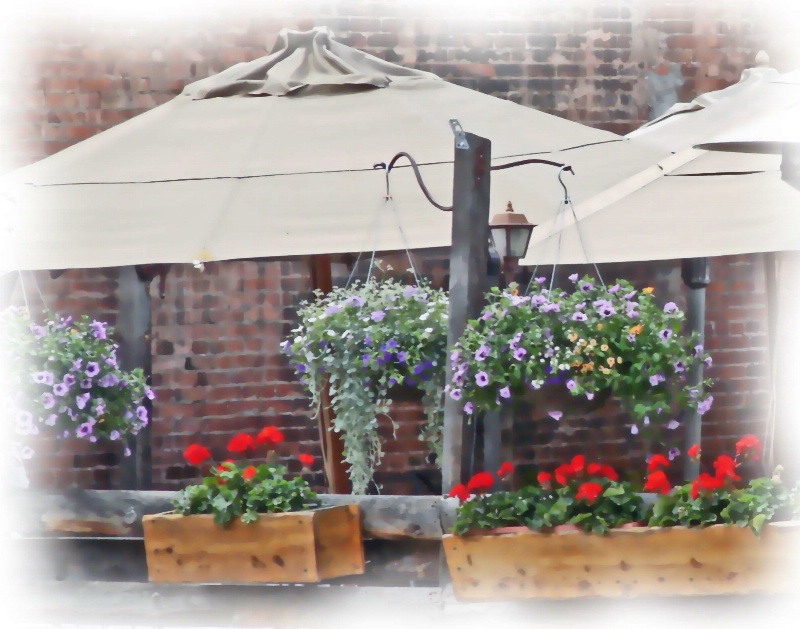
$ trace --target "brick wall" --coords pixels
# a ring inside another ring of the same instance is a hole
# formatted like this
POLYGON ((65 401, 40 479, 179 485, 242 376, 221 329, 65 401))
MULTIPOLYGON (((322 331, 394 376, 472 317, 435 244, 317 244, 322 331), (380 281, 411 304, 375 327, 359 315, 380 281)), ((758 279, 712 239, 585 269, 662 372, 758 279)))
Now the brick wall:
MULTIPOLYGON (((447 3, 352 0, 295 0, 264 3, 225 3, 155 20, 121 14, 85 14, 62 8, 26 17, 12 29, 0 93, 2 167, 4 171, 45 157, 171 99, 187 84, 237 63, 264 55, 282 28, 330 27, 341 41, 400 64, 434 72, 447 80, 583 123, 623 133, 647 121, 652 105, 644 76, 659 66, 677 67, 683 80, 679 100, 735 82, 761 47, 769 50, 773 67, 789 71, 797 59, 798 44, 784 16, 760 2, 637 2, 622 0, 524 2, 501 0, 476 8, 447 3)), ((163 301, 153 287, 153 382, 158 394, 153 432, 154 483, 161 488, 181 486, 195 473, 183 465, 178 453, 198 434, 211 439, 219 456, 232 431, 259 427, 265 419, 278 423, 291 437, 280 453, 288 458, 302 451, 319 454, 318 436, 300 389, 275 349, 291 324, 294 306, 310 292, 309 276, 302 264, 285 262, 228 262, 207 265, 203 274, 190 267, 172 267, 163 301)), ((766 343, 763 272, 759 255, 715 259, 708 299, 708 343, 717 361, 710 375, 719 377, 717 404, 705 423, 710 445, 725 447, 744 429, 763 430, 769 389, 764 371, 766 343)), ((35 483, 45 486, 115 486, 119 453, 66 444, 41 444, 35 483)), ((47 305, 72 313, 87 313, 115 321, 115 270, 72 270, 54 281, 45 272, 36 274, 47 305)), ((395 414, 404 418, 401 439, 389 446, 380 478, 395 490, 426 493, 434 474, 414 436, 415 404, 406 400, 395 414), (396 476, 409 468, 420 473, 416 480, 396 476)), ((532 437, 534 463, 545 464, 593 441, 615 461, 631 465, 641 460, 623 432, 608 421, 598 432, 532 437)), ((628 265, 618 274, 657 284, 660 294, 682 303, 678 262, 628 265)))

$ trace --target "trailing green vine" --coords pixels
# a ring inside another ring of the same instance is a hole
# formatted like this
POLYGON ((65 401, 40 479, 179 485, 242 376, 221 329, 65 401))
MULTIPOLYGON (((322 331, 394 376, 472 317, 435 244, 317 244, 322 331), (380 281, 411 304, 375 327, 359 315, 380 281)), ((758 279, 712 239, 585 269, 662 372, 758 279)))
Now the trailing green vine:
POLYGON ((329 385, 331 406, 335 414, 333 430, 342 435, 345 455, 354 494, 365 494, 384 453, 378 431, 378 417, 389 416, 392 400, 392 391, 400 387, 421 390, 427 419, 421 437, 440 458, 448 307, 447 295, 424 282, 417 286, 408 286, 390 278, 354 283, 348 287, 336 288, 327 295, 318 292, 316 301, 302 303, 298 313, 301 323, 281 346, 310 395, 314 409, 320 407, 325 386, 329 385))

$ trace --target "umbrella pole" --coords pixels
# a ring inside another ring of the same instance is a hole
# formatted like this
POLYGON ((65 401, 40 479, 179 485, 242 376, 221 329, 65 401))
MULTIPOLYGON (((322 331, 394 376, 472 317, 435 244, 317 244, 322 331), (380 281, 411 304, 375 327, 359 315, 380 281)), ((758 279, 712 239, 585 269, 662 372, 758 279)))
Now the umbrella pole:
MULTIPOLYGON (((704 345, 705 318, 706 304, 706 288, 710 282, 710 258, 692 258, 682 260, 682 279, 688 288, 687 301, 687 316, 690 332, 698 333, 698 344, 704 345)), ((694 410, 689 412, 684 421, 685 437, 684 453, 688 451, 693 445, 701 443, 701 415, 694 410)), ((694 480, 700 473, 700 461, 685 455, 684 460, 684 480, 689 481, 694 480)), ((694 387, 701 387, 704 377, 704 364, 700 362, 690 371, 688 385, 694 387)))
MULTIPOLYGON (((467 148, 455 147, 453 197, 452 242, 450 257, 450 275, 448 325, 447 382, 453 378, 453 367, 449 357, 466 327, 467 320, 479 317, 486 290, 489 234, 489 208, 491 153, 491 141, 466 132, 467 148)), ((463 481, 464 430, 465 418, 460 404, 446 395, 444 414, 442 476, 443 493, 449 493, 455 485, 463 481)))

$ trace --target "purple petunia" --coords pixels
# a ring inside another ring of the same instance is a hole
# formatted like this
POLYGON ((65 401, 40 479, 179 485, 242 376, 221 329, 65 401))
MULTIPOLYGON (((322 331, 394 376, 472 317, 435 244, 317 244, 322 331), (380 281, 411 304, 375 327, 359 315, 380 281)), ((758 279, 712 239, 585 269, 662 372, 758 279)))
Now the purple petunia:
POLYGON ((627 336, 627 340, 630 342, 635 342, 636 340, 636 335, 632 334, 628 334, 627 336))
POLYGON ((578 274, 576 273, 572 274, 567 278, 573 283, 576 282, 578 279, 578 274))
POLYGON ((348 305, 354 305, 359 308, 363 306, 365 302, 361 296, 355 295, 347 299, 345 303, 348 305))
POLYGON ((382 321, 385 317, 386 313, 382 310, 378 310, 371 313, 371 317, 373 321, 378 322, 382 321))
POLYGON ((54 394, 59 397, 64 397, 69 391, 69 386, 64 383, 59 383, 54 386, 53 389, 54 394))
POLYGON ((571 391, 575 390, 577 387, 577 382, 573 379, 568 379, 566 383, 566 388, 571 391))
POLYGON ((500 397, 501 397, 505 399, 509 399, 511 396, 511 391, 509 386, 506 386, 499 390, 500 397))
POLYGON ((325 313, 327 315, 335 314, 342 310, 341 306, 337 304, 331 304, 326 308, 325 313))
POLYGON ((695 357, 699 356, 703 351, 705 347, 701 344, 699 344, 694 347, 693 353, 695 357))
POLYGON ((479 362, 483 362, 490 354, 490 350, 489 346, 484 344, 479 347, 474 354, 474 359, 479 362))
POLYGON ((407 362, 407 358, 408 358, 407 352, 403 351, 399 351, 396 356, 397 360, 400 364, 404 364, 407 362))
POLYGON ((93 382, 91 378, 83 378, 80 383, 80 387, 83 389, 91 389, 93 385, 93 382))
POLYGON ((486 321, 492 317, 492 313, 489 311, 485 311, 481 317, 482 321, 486 321))
POLYGON ((80 370, 82 365, 83 359, 78 359, 72 362, 72 371, 76 371, 80 370))
POLYGON ((573 321, 585 321, 588 319, 587 315, 581 312, 575 312, 571 317, 573 321))
POLYGON ((56 403, 55 398, 52 393, 48 392, 43 393, 41 398, 42 406, 46 409, 52 409, 56 403))
POLYGON ((663 312, 669 314, 674 313, 678 311, 678 307, 676 303, 672 302, 668 302, 664 307, 663 312))
POLYGON ((94 320, 91 325, 94 337, 100 340, 104 340, 107 338, 106 327, 105 323, 94 320))
POLYGON ((532 305, 539 307, 540 307, 546 303, 547 303, 547 299, 545 296, 541 295, 535 295, 532 299, 532 305))
POLYGON ((118 366, 117 360, 115 354, 113 353, 106 357, 105 360, 106 364, 111 367, 113 368, 117 368, 118 366))
POLYGON ((709 368, 712 366, 713 362, 711 357, 709 355, 708 357, 704 359, 704 365, 709 368))
POLYGON ((104 400, 100 399, 98 399, 96 403, 94 411, 97 415, 101 415, 104 414, 106 409, 104 400))
POLYGON ((56 424, 58 417, 56 414, 50 414, 44 421, 45 425, 49 426, 53 426, 56 424))
POLYGON ((89 362, 85 370, 85 374, 90 378, 92 378, 98 374, 100 370, 99 364, 96 362, 89 362))
POLYGON ((668 455, 669 460, 671 461, 678 457, 681 453, 679 449, 674 447, 669 450, 668 455))
POLYGON ((547 278, 545 277, 539 277, 534 279, 536 283, 541 285, 545 283, 547 278))
POLYGON ((615 294, 621 290, 621 286, 619 284, 615 284, 615 285, 609 288, 608 291, 609 294, 615 294))
POLYGON ((634 423, 631 427, 631 434, 636 435, 639 433, 639 429, 637 425, 635 424, 634 423))
POLYGON ((33 374, 33 379, 35 383, 49 385, 47 386, 52 386, 54 382, 54 376, 52 372, 46 371, 41 371, 33 374))
POLYGON ((75 434, 79 437, 86 437, 92 433, 93 427, 91 423, 86 422, 86 423, 81 424, 75 434))
POLYGON ((147 409, 143 406, 137 406, 136 413, 137 417, 142 424, 147 425, 148 420, 148 416, 147 409))
POLYGON ((713 396, 709 396, 706 400, 701 401, 698 405, 697 410, 698 414, 703 415, 710 410, 714 400, 713 396))
POLYGON ((98 382, 99 386, 104 388, 108 388, 114 386, 119 382, 119 378, 114 373, 109 373, 102 377, 98 382))
POLYGON ((668 329, 666 329, 661 331, 658 335, 660 339, 664 342, 668 342, 670 338, 671 338, 673 334, 672 330, 668 329))
POLYGON ((677 420, 673 419, 668 422, 666 426, 667 429, 672 430, 679 428, 680 424, 677 420))
POLYGON ((579 287, 582 292, 588 292, 593 288, 593 284, 591 282, 583 281, 579 283, 579 287))
POLYGON ((280 349, 285 352, 288 351, 291 346, 291 342, 288 340, 286 340, 279 344, 280 349))
POLYGON ((461 399, 462 395, 462 391, 459 389, 454 389, 450 391, 450 396, 452 400, 458 401, 461 399))
POLYGON ((76 404, 79 409, 82 410, 85 408, 89 401, 90 397, 90 392, 85 394, 79 395, 76 399, 76 404))
POLYGON ((555 312, 561 312, 561 305, 558 303, 548 303, 543 306, 541 310, 546 313, 555 312))
POLYGON ((487 386, 489 382, 489 376, 485 371, 481 371, 476 374, 475 379, 476 383, 479 387, 483 387, 487 386))
POLYGON ((523 348, 517 348, 514 352, 514 358, 518 361, 522 361, 523 359, 527 354, 527 350, 523 348))
POLYGON ((637 291, 635 290, 623 295, 624 299, 629 300, 633 299, 637 294, 637 291))
POLYGON ((558 421, 563 417, 563 412, 559 411, 550 411, 549 410, 548 415, 555 420, 558 421))
POLYGON ((32 325, 30 329, 36 339, 40 339, 47 336, 47 331, 44 327, 37 325, 32 325))
POLYGON ((463 408, 463 412, 468 414, 472 414, 474 410, 474 406, 473 403, 469 401, 465 403, 463 408))
POLYGON ((678 361, 673 365, 675 372, 680 373, 685 371, 685 365, 682 361, 678 361))
POLYGON ((26 411, 21 411, 17 414, 16 421, 16 433, 22 435, 34 434, 35 427, 33 423, 33 417, 31 413, 26 411))
POLYGON ((590 392, 589 392, 587 393, 586 394, 586 398, 591 401, 595 396, 595 394, 590 392))
POLYGON ((648 425, 650 424, 650 421, 648 416, 645 416, 643 420, 643 424, 647 426, 648 425))
POLYGON ((76 377, 73 374, 69 373, 63 377, 63 383, 68 387, 70 387, 74 385, 76 381, 76 377))
POLYGON ((661 382, 665 382, 665 378, 661 373, 650 376, 649 381, 651 386, 656 386, 661 382))

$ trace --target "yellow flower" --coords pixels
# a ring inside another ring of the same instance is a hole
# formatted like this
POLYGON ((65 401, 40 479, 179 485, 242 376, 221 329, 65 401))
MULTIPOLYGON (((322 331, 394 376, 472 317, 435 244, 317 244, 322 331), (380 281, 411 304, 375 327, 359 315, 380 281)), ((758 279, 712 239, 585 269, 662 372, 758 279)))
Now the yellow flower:
POLYGON ((615 359, 613 357, 609 357, 607 360, 609 367, 613 367, 615 363, 615 359))
POLYGON ((620 357, 616 357, 618 358, 616 360, 617 364, 621 364, 623 361, 624 360, 620 357))
POLYGON ((643 292, 646 294, 651 294, 654 292, 654 288, 652 287, 647 287, 643 289, 643 292))
POLYGON ((597 345, 597 343, 596 339, 591 339, 589 343, 591 347, 593 347, 597 345))
POLYGON ((574 367, 580 367, 582 363, 580 360, 577 360, 572 363, 573 368, 574 367))
POLYGON ((73 329, 70 330, 70 334, 74 335, 78 335, 79 334, 78 330, 73 328, 73 329))
POLYGON ((629 329, 630 333, 636 335, 640 334, 643 330, 643 325, 641 324, 637 324, 639 325, 634 326, 629 329))
POLYGON ((607 344, 603 344, 600 349, 605 352, 606 351, 608 351, 609 347, 607 344))
POLYGON ((597 329, 600 330, 602 330, 604 326, 604 324, 600 323, 597 324, 597 329))
POLYGON ((519 293, 518 289, 513 289, 511 292, 511 293, 513 296, 517 296, 519 293))
POLYGON ((568 338, 571 342, 575 342, 578 338, 578 337, 577 333, 573 333, 569 334, 568 338))
POLYGON ((603 366, 602 366, 598 369, 605 375, 606 375, 610 374, 611 370, 603 366))
POLYGON ((583 365, 581 369, 583 373, 593 371, 594 367, 594 363, 593 362, 589 362, 589 363, 583 365))

